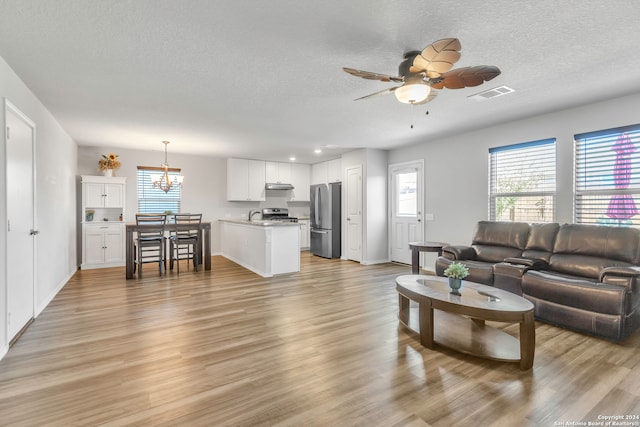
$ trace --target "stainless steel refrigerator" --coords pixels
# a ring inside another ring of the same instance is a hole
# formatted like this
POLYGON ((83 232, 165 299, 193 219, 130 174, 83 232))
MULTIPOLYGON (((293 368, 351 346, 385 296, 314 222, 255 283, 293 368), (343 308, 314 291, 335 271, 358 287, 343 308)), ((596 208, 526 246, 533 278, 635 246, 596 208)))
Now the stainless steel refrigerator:
POLYGON ((312 253, 319 256, 329 258, 339 258, 341 255, 341 183, 332 183, 330 184, 318 184, 310 186, 310 227, 310 245, 312 253))

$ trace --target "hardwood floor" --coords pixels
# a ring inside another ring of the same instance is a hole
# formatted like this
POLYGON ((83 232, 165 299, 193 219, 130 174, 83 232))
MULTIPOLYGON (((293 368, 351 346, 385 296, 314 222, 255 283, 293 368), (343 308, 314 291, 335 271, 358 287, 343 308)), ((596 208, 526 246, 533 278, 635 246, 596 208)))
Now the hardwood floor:
MULTIPOLYGON (((389 264, 366 266, 346 261, 322 259, 303 253, 301 272, 266 280, 221 257, 213 257, 212 271, 186 272, 159 277, 151 264, 143 279, 126 281, 123 268, 79 271, 0 361, 0 424, 26 426, 110 425, 252 426, 269 425, 298 426, 554 426, 556 422, 599 421, 599 416, 640 415, 640 332, 620 345, 536 322, 536 352, 533 370, 522 373, 517 365, 484 360, 443 349, 430 350, 420 346, 418 336, 399 325, 395 276, 411 273, 411 266, 389 264)), ((503 329, 517 336, 517 326, 508 326, 503 329)))

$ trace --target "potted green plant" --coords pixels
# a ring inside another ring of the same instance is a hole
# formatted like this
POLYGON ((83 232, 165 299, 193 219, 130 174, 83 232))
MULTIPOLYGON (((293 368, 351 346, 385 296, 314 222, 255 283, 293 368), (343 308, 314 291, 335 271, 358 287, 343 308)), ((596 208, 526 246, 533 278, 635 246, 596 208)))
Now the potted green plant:
POLYGON ((461 263, 454 262, 447 267, 444 271, 444 275, 449 278, 449 285, 452 290, 452 294, 459 294, 459 290, 462 284, 462 279, 466 278, 469 274, 468 267, 461 263))

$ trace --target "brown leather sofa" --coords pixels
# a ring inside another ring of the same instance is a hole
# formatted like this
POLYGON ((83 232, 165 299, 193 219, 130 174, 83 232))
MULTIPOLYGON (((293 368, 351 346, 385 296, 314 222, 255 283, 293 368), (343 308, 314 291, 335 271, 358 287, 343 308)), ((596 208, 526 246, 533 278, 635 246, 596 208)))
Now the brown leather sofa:
POLYGON ((549 260, 559 225, 554 223, 546 224, 531 224, 519 222, 502 222, 480 221, 477 225, 474 237, 471 246, 448 246, 443 248, 443 255, 436 260, 436 274, 442 276, 445 269, 453 262, 461 262, 469 268, 469 275, 466 280, 489 285, 493 285, 494 279, 494 265, 503 261, 508 258, 525 258, 549 260))
POLYGON ((640 327, 640 230, 626 227, 613 227, 567 224, 533 224, 529 226, 526 242, 522 244, 523 223, 493 223, 484 221, 479 223, 472 245, 468 247, 444 247, 442 256, 436 260, 436 273, 441 276, 446 266, 455 261, 468 265, 471 273, 467 280, 488 284, 523 296, 534 303, 536 319, 615 341, 624 339, 640 327), (509 255, 496 262, 498 255, 508 251, 509 255), (497 256, 490 257, 486 256, 488 250, 497 256), (502 241, 495 236, 503 236, 502 241))

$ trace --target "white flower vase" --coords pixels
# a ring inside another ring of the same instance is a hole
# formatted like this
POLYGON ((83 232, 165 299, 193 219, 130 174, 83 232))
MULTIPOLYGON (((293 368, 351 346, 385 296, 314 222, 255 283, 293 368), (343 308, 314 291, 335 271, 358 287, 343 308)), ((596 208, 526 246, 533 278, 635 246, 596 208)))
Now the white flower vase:
POLYGON ((106 169, 102 171, 104 176, 109 177, 113 177, 114 173, 113 174, 113 169, 106 169))

